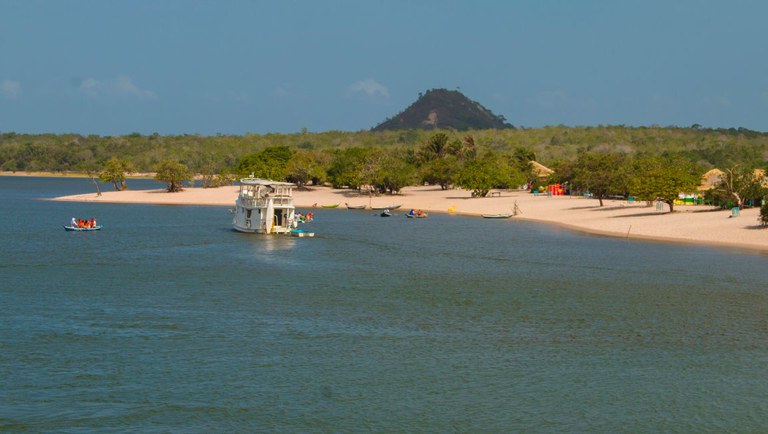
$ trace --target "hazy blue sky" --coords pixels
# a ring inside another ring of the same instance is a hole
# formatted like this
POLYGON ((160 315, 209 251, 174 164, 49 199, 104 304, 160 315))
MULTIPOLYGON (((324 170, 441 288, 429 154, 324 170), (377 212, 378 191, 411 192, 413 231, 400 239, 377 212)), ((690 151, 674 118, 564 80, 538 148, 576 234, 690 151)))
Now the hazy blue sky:
POLYGON ((457 89, 518 126, 626 124, 737 127, 768 131, 768 1, 581 0, 484 1, 480 0, 296 1, 198 1, 192 0, 114 1, 0 0, 0 131, 118 135, 132 132, 170 134, 228 134, 369 129, 408 106, 429 88, 457 89))

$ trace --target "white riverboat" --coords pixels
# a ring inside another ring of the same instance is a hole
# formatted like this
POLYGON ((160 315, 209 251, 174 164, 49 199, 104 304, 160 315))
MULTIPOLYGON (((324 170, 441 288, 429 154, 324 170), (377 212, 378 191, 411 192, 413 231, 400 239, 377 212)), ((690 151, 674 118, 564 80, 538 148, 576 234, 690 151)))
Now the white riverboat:
POLYGON ((295 210, 292 193, 295 184, 286 182, 273 181, 268 179, 254 178, 252 174, 251 177, 240 179, 241 186, 234 209, 233 226, 235 230, 242 232, 266 234, 286 234, 291 235, 296 229, 298 223, 295 216, 295 210))

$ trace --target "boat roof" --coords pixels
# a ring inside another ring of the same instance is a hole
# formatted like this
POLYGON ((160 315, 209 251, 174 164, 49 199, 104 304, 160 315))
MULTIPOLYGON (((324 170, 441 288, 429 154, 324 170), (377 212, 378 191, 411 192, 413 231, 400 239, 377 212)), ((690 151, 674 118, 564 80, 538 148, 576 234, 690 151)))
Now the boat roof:
POLYGON ((280 186, 291 187, 297 186, 294 183, 278 181, 260 178, 248 177, 246 178, 241 178, 240 181, 242 184, 249 185, 280 186))

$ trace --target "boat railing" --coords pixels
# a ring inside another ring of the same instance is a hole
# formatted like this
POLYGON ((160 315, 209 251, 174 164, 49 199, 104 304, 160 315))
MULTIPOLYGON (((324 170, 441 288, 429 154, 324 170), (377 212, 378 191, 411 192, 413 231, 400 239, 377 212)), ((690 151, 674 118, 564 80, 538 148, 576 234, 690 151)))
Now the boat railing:
POLYGON ((291 205, 293 202, 293 198, 290 196, 276 196, 273 201, 274 205, 291 205))
MULTIPOLYGON (((255 197, 241 196, 240 199, 243 206, 251 208, 262 208, 267 206, 268 198, 260 197, 255 197)), ((272 198, 274 206, 290 206, 293 202, 293 198, 289 196, 277 196, 272 198)))

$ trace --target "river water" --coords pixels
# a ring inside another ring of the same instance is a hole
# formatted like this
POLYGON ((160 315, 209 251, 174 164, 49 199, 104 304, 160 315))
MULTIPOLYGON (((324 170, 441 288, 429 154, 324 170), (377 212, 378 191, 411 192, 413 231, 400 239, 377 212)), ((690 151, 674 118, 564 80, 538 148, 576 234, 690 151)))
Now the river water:
MULTIPOLYGON (((764 432, 768 430, 768 256, 732 249, 633 241, 585 235, 536 223, 434 215, 427 219, 381 218, 369 211, 315 210, 315 221, 303 227, 317 233, 316 238, 265 237, 234 232, 225 207, 128 205, 51 202, 43 198, 94 191, 89 180, 2 177, 0 187, 0 430, 76 432, 224 432, 764 432), (105 229, 92 233, 69 233, 61 228, 73 217, 98 219, 105 229)), ((131 188, 158 188, 153 181, 128 181, 131 188)))

